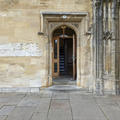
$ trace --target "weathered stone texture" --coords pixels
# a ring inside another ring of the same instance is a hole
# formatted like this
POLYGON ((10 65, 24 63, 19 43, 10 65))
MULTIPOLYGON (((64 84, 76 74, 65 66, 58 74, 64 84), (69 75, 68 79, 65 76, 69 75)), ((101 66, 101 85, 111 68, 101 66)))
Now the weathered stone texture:
MULTIPOLYGON (((52 12, 56 13, 61 12, 68 13, 72 12, 82 13, 80 14, 86 13, 86 16, 81 14, 81 19, 75 23, 71 23, 76 29, 78 37, 77 50, 77 64, 78 68, 77 75, 77 85, 83 88, 86 88, 92 91, 95 89, 95 69, 93 56, 96 59, 93 54, 95 50, 93 43, 93 36, 85 33, 89 32, 88 31, 89 27, 91 27, 93 14, 92 11, 92 0, 0 0, 0 87, 14 87, 12 88, 21 87, 25 88, 34 87, 41 87, 48 86, 52 84, 52 80, 50 74, 50 55, 52 50, 51 41, 51 34, 53 28, 49 28, 50 24, 46 22, 50 16, 45 19, 46 15, 42 15, 42 12, 52 12), (44 34, 38 35, 38 32, 44 32, 44 34), (79 28, 72 24, 80 25, 79 28)), ((110 91, 114 91, 115 87, 115 80, 113 80, 115 74, 114 65, 114 55, 111 55, 114 49, 113 41, 111 43, 106 45, 107 52, 106 50, 107 55, 104 60, 105 64, 104 63, 105 72, 109 72, 110 69, 113 72, 109 75, 104 74, 104 78, 107 79, 104 83, 104 89, 110 91), (110 50, 111 44, 113 45, 112 50, 110 50)), ((76 16, 69 15, 68 20, 67 18, 66 24, 69 25, 73 16, 74 20, 76 16)), ((58 22, 65 22, 62 18, 61 18, 62 14, 58 22)), ((52 19, 54 23, 54 17, 52 19)), ((56 24, 58 25, 62 24, 60 23, 56 24)), ((55 26, 52 22, 50 23, 55 26)))
MULTIPOLYGON (((48 38, 45 36, 38 36, 38 34, 37 34, 40 30, 40 12, 48 11, 53 12, 88 12, 92 17, 92 13, 91 2, 88 0, 59 0, 61 1, 55 0, 29 0, 31 1, 25 0, 0 0, 0 87, 34 87, 47 86, 48 84, 48 60, 47 56, 48 54, 48 38)), ((86 53, 87 53, 87 49, 86 51, 84 47, 85 52, 86 53)), ((89 47, 89 43, 86 42, 89 47)), ((84 71, 83 74, 85 74, 84 71)))

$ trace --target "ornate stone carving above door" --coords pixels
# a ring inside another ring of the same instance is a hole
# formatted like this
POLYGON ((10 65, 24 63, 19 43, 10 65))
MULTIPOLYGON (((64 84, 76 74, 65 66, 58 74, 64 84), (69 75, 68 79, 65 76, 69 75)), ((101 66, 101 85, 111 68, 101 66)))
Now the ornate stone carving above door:
POLYGON ((59 26, 63 24, 66 24, 70 26, 74 26, 76 28, 74 29, 79 29, 79 28, 81 21, 84 21, 84 24, 87 25, 88 25, 86 28, 86 25, 85 27, 86 33, 88 30, 87 28, 89 28, 89 20, 88 22, 89 18, 89 14, 86 12, 41 12, 40 23, 40 29, 43 34, 44 32, 44 35, 48 35, 49 34, 49 30, 51 31, 51 29, 56 28, 54 27, 59 26), (49 25, 49 28, 48 27, 49 25))

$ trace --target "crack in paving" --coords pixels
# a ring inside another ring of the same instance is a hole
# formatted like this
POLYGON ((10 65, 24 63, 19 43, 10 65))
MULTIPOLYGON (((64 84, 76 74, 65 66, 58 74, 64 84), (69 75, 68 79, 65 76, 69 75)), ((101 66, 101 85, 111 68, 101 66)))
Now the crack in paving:
POLYGON ((47 119, 51 120, 55 117, 56 119, 57 116, 55 115, 58 115, 58 119, 60 119, 61 116, 61 119, 65 120, 68 119, 66 120, 70 119, 68 120, 73 120, 71 107, 70 103, 69 99, 70 101, 70 98, 68 94, 69 93, 61 92, 57 92, 59 91, 56 92, 55 91, 52 95, 50 104, 47 116, 47 119))
POLYGON ((69 103, 71 112, 72 120, 73 120, 73 112, 71 103, 70 98, 70 94, 68 94, 69 96, 69 103))
POLYGON ((53 93, 52 93, 50 101, 48 110, 47 114, 47 118, 48 120, 50 108, 51 106, 53 93))
POLYGON ((100 110, 103 114, 106 120, 110 120, 100 105, 99 103, 98 105, 98 103, 94 96, 93 97, 93 98, 96 104, 100 110))

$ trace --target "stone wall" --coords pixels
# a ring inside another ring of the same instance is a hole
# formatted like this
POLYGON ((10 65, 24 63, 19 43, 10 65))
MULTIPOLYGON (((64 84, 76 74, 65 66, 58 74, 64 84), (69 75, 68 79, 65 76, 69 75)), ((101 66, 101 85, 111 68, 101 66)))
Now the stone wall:
MULTIPOLYGON (((48 57, 47 59, 48 53, 48 37, 43 35, 39 36, 38 33, 40 30, 40 22, 41 20, 40 16, 40 12, 88 12, 90 24, 92 23, 92 8, 91 1, 89 0, 59 0, 61 1, 55 0, 4 0, 0 0, 0 86, 1 88, 10 87, 14 88, 21 87, 25 88, 30 87, 35 87, 48 86, 48 57)), ((89 42, 86 41, 86 42, 89 47, 89 42)), ((83 73, 84 75, 85 73, 85 69, 83 73)), ((85 86, 87 85, 82 85, 85 86)))
MULTIPOLYGON (((45 12, 51 13, 49 12, 59 13, 63 12, 64 13, 74 12, 81 13, 87 13, 87 17, 81 17, 80 26, 78 34, 78 42, 77 46, 78 58, 77 64, 79 69, 78 70, 77 85, 83 88, 86 88, 92 91, 96 90, 96 66, 101 70, 101 63, 96 65, 95 61, 96 57, 94 53, 96 46, 93 40, 93 36, 87 33, 89 28, 92 23, 92 0, 0 0, 0 88, 30 88, 43 87, 51 85, 51 80, 49 74, 50 65, 49 57, 49 53, 51 42, 50 44, 51 38, 48 29, 48 24, 44 25, 45 20, 42 21, 41 13, 45 12), (42 34, 38 36, 38 32, 45 32, 42 34), (41 31, 43 26, 46 31, 41 31)), ((115 67, 114 69, 115 61, 115 54, 112 54, 115 48, 114 41, 110 42, 108 40, 108 44, 104 43, 106 49, 107 49, 106 53, 108 53, 104 59, 104 63, 105 71, 109 71, 111 68, 111 74, 106 73, 102 76, 105 80, 103 84, 104 90, 109 91, 115 91, 115 67)), ((102 56, 98 55, 98 62, 100 57, 102 56)), ((105 55, 105 51, 104 53, 100 54, 105 55)), ((98 73, 101 75, 101 72, 98 73)), ((95 39, 96 40, 99 38, 95 39)), ((98 81, 99 82, 100 78, 98 81)))

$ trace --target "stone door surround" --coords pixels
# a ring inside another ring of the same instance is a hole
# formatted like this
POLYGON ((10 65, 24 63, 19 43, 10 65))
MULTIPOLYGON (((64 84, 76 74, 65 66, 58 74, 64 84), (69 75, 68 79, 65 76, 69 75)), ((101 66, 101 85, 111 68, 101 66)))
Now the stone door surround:
POLYGON ((81 65, 80 61, 81 57, 80 59, 80 47, 82 39, 81 40, 80 35, 82 30, 82 34, 86 35, 87 31, 88 33, 89 25, 89 14, 86 12, 40 12, 40 34, 47 37, 48 42, 47 51, 48 49, 47 59, 48 57, 47 62, 48 74, 48 82, 47 80, 48 86, 52 85, 52 50, 53 52, 52 43, 52 37, 53 37, 52 35, 54 31, 55 30, 59 27, 63 25, 65 25, 69 27, 75 31, 77 38, 77 85, 81 84, 80 83, 80 63, 81 65))

